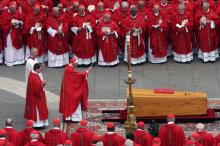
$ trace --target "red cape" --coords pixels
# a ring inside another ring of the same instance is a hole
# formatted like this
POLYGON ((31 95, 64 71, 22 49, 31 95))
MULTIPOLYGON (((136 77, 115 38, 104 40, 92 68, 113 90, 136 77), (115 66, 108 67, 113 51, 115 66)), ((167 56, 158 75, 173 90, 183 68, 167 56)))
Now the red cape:
MULTIPOLYGON (((22 142, 22 146, 23 146, 29 142, 30 142, 30 136, 31 132, 35 129, 31 128, 27 128, 23 129, 20 133, 20 134, 22 142)), ((39 136, 38 141, 42 142, 43 143, 44 142, 42 134, 39 132, 38 131, 39 136)))
POLYGON ((66 118, 72 115, 76 110, 79 104, 81 103, 81 107, 83 111, 87 111, 88 109, 88 87, 87 78, 86 80, 87 73, 83 72, 84 73, 76 72, 73 66, 67 65, 64 72, 64 75, 61 88, 60 99, 60 104, 59 109, 60 113, 63 113, 63 118, 66 118))
POLYGON ((18 132, 13 128, 5 128, 6 134, 7 136, 7 140, 12 143, 13 143, 14 146, 21 146, 22 145, 21 142, 21 137, 19 133, 20 132, 18 132))
POLYGON ((77 131, 71 134, 71 140, 74 145, 75 146, 83 146, 81 145, 88 146, 92 146, 92 138, 91 138, 94 134, 93 132, 86 128, 79 128, 75 130, 77 131))
POLYGON ((38 74, 31 72, 30 72, 28 80, 26 96, 26 100, 25 109, 24 118, 30 120, 36 121, 37 119, 37 112, 36 107, 38 110, 39 114, 39 118, 40 120, 44 120, 48 119, 48 111, 47 107, 46 98, 45 92, 43 88, 42 82, 38 74))
POLYGON ((103 142, 104 146, 120 146, 124 144, 125 143, 125 139, 119 135, 115 133, 113 134, 106 134, 102 137, 101 141, 103 142))
POLYGON ((160 140, 161 138, 161 146, 170 146, 168 145, 183 146, 185 144, 186 140, 184 132, 182 128, 183 127, 178 126, 174 124, 168 124, 160 128, 159 135, 160 140))
POLYGON ((58 129, 53 129, 49 130, 49 131, 45 133, 45 144, 48 146, 54 146, 60 144, 64 144, 65 141, 67 137, 66 133, 58 129))
POLYGON ((152 145, 152 141, 153 137, 149 134, 147 133, 143 130, 137 130, 133 132, 134 136, 134 140, 136 143, 141 145, 142 146, 151 146, 152 145))
POLYGON ((46 146, 46 145, 38 141, 32 141, 34 142, 30 142, 25 145, 26 146, 46 146))

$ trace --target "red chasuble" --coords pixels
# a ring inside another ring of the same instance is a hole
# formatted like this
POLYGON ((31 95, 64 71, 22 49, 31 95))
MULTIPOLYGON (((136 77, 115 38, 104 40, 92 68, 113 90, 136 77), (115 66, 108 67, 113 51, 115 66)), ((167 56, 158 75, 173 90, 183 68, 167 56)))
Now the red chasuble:
POLYGON ((64 144, 65 141, 67 137, 66 133, 62 131, 59 129, 53 129, 49 130, 49 131, 45 133, 45 144, 48 146, 57 146, 59 144, 64 144))
POLYGON ((26 18, 24 26, 24 33, 26 34, 27 38, 27 44, 30 49, 33 48, 37 48, 39 53, 38 52, 38 56, 40 56, 44 54, 47 50, 47 44, 45 28, 45 21, 46 17, 43 11, 40 11, 40 13, 36 15, 32 14, 34 13, 32 12, 26 16, 26 18), (35 27, 36 23, 40 23, 42 28, 43 29, 39 32, 38 33, 35 29, 31 35, 30 32, 29 34, 31 27, 35 27))
POLYGON ((82 73, 78 72, 75 71, 74 67, 70 66, 71 65, 66 65, 65 72, 64 70, 64 75, 62 83, 60 96, 59 111, 63 114, 63 118, 66 118, 72 115, 76 110, 79 104, 81 103, 82 112, 83 111, 87 111, 88 109, 88 87, 87 78, 86 80, 87 73, 85 72, 82 73))
MULTIPOLYGON (((22 146, 23 146, 29 142, 30 142, 31 138, 30 137, 31 132, 35 130, 32 128, 26 128, 24 129, 20 132, 20 134, 22 141, 22 146)), ((38 134, 39 136, 38 141, 42 142, 43 143, 44 142, 42 134, 39 132, 38 134)))
POLYGON ((9 142, 13 143, 14 146, 20 146, 22 145, 21 141, 22 143, 21 138, 21 137, 18 131, 17 132, 14 128, 10 127, 9 128, 7 127, 5 128, 6 134, 6 138, 9 142))
POLYGON ((74 40, 72 43, 73 53, 74 54, 79 58, 83 59, 87 59, 91 58, 96 55, 95 44, 94 33, 95 23, 95 19, 90 14, 86 14, 83 16, 82 16, 79 14, 78 14, 73 18, 72 27, 80 27, 82 28, 84 23, 84 25, 89 23, 94 32, 90 33, 89 33, 87 29, 83 29, 75 35, 74 40))
POLYGON ((212 134, 209 133, 205 131, 200 131, 202 132, 196 132, 200 135, 199 142, 200 144, 204 146, 214 146, 214 139, 212 135, 212 134))
POLYGON ((133 134, 134 134, 134 141, 138 144, 142 146, 152 146, 152 141, 153 137, 149 134, 147 133, 143 130, 135 130, 133 134))
POLYGON ((20 11, 16 10, 15 13, 11 13, 6 10, 6 11, 3 12, 1 16, 1 20, 0 25, 3 32, 4 37, 4 41, 5 47, 7 47, 6 44, 7 46, 6 42, 7 36, 11 31, 11 36, 12 44, 14 48, 19 49, 22 47, 23 43, 22 31, 21 27, 17 28, 16 28, 13 26, 11 24, 12 19, 17 19, 15 20, 23 21, 24 19, 24 14, 19 12, 20 11))
POLYGON ((61 55, 69 51, 69 46, 68 42, 69 36, 69 32, 68 23, 65 18, 61 13, 58 17, 57 17, 50 15, 47 20, 46 25, 47 30, 50 27, 55 30, 58 30, 60 26, 62 26, 62 30, 64 34, 64 35, 59 34, 55 34, 55 36, 53 37, 50 35, 48 35, 48 48, 52 53, 57 55, 61 55))
POLYGON ((28 80, 26 96, 26 100, 25 109, 24 118, 30 120, 37 121, 37 108, 38 110, 39 116, 39 120, 43 121, 48 119, 48 112, 46 100, 46 97, 42 82, 39 75, 36 73, 30 72, 28 80))
POLYGON ((110 134, 108 134, 108 133, 104 135, 101 140, 102 141, 104 146, 120 146, 124 144, 125 140, 124 138, 117 134, 116 133, 110 134))
POLYGON ((79 128, 75 130, 77 131, 71 134, 71 140, 74 145, 75 146, 92 146, 92 137, 94 134, 93 132, 86 128, 79 128))
POLYGON ((0 139, 0 146, 14 146, 12 143, 7 140, 0 139))
POLYGON ((210 9, 208 9, 210 10, 206 13, 202 11, 197 11, 197 13, 195 15, 195 21, 197 28, 199 32, 198 33, 198 40, 199 48, 200 48, 202 52, 208 52, 208 53, 213 51, 217 49, 217 41, 216 28, 211 28, 210 23, 206 24, 206 26, 202 27, 200 27, 200 20, 202 17, 206 17, 206 19, 211 20, 215 23, 215 26, 217 26, 219 21, 216 13, 210 9))
POLYGON ((181 54, 186 55, 192 52, 192 48, 191 37, 190 35, 192 31, 193 27, 193 19, 190 13, 186 12, 183 14, 176 14, 172 19, 172 23, 171 23, 173 34, 173 47, 172 47, 174 52, 178 54, 181 54), (188 20, 188 23, 184 26, 186 27, 179 28, 176 26, 177 24, 181 25, 184 20, 188 20))
POLYGON ((184 132, 182 128, 183 127, 178 126, 174 124, 168 124, 160 128, 159 135, 160 140, 161 138, 161 146, 183 146, 185 144, 186 140, 184 132))
POLYGON ((115 34, 110 35, 106 36, 103 32, 109 30, 109 32, 116 32, 118 36, 119 32, 119 28, 115 21, 111 21, 109 22, 102 22, 98 24, 96 33, 98 37, 98 47, 99 45, 103 56, 104 62, 108 62, 107 63, 115 61, 119 52, 118 41, 115 35, 115 34))
POLYGON ((157 16, 152 12, 151 12, 148 17, 148 23, 147 25, 149 30, 150 40, 150 47, 152 50, 152 55, 157 58, 164 57, 167 55, 168 42, 167 37, 167 30, 168 28, 167 19, 163 13, 162 15, 161 11, 157 16), (160 25, 160 29, 155 28, 151 25, 158 25, 160 20, 163 22, 160 25))

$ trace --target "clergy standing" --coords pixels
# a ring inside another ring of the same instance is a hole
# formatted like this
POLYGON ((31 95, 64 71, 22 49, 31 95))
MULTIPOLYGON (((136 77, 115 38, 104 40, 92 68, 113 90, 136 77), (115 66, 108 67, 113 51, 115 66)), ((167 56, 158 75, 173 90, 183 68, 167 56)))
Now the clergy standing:
POLYGON ((66 65, 64 72, 64 74, 61 87, 60 99, 59 108, 59 112, 62 113, 64 121, 65 120, 77 122, 78 122, 82 120, 84 113, 81 111, 86 112, 88 109, 88 84, 87 80, 89 71, 90 71, 91 67, 85 72, 80 72, 76 71, 76 68, 78 64, 78 59, 77 57, 73 57, 68 65, 66 65))
POLYGON ((45 24, 46 16, 43 10, 41 10, 41 6, 38 4, 34 4, 33 9, 33 10, 31 13, 27 14, 24 25, 24 33, 25 33, 27 38, 26 55, 26 59, 28 58, 30 54, 30 50, 33 48, 37 48, 38 50, 38 54, 37 59, 36 57, 37 62, 42 63, 46 61, 47 61, 47 52, 46 54, 47 48, 47 42, 46 37, 45 24))
POLYGON ((119 51, 118 40, 118 35, 120 31, 119 27, 115 21, 111 20, 111 16, 110 12, 107 12, 104 16, 103 21, 98 24, 96 33, 98 37, 98 46, 100 47, 99 51, 98 60, 98 65, 103 66, 110 66, 117 65, 119 62, 119 55, 118 57, 119 51))
POLYGON ((183 146, 185 144, 186 140, 184 132, 182 127, 179 126, 174 123, 175 121, 175 116, 173 114, 169 114, 167 117, 168 124, 167 124, 164 126, 160 128, 159 133, 159 137, 161 140, 161 146, 183 146))
POLYGON ((210 133, 206 131, 205 130, 205 125, 201 123, 198 123, 196 126, 197 132, 199 135, 199 143, 204 146, 213 146, 214 144, 214 138, 211 133, 210 133))
POLYGON ((141 121, 139 123, 138 121, 137 128, 138 129, 133 132, 134 137, 134 141, 138 144, 142 146, 150 146, 152 145, 152 141, 153 137, 145 131, 145 123, 141 121))
POLYGON ((181 5, 178 5, 178 12, 172 19, 172 28, 173 34, 173 49, 174 61, 179 62, 186 63, 184 62, 189 62, 193 60, 192 43, 191 39, 191 35, 193 28, 193 20, 192 16, 189 12, 185 11, 185 7, 183 4, 179 4, 181 5))
MULTIPOLYGON (((137 9, 135 5, 132 5, 130 9, 130 16, 127 17, 122 23, 122 31, 126 34, 125 38, 128 43, 131 51, 131 62, 133 65, 138 64, 145 62, 146 62, 146 53, 145 49, 144 32, 146 28, 146 24, 144 20, 142 19, 141 15, 138 15, 138 13, 137 9)), ((128 62, 127 53, 127 43, 125 46, 125 50, 124 61, 128 62)))
POLYGON ((13 127, 13 120, 9 118, 7 119, 6 119, 5 123, 6 127, 3 129, 6 131, 6 135, 8 136, 5 138, 15 146, 21 146, 22 144, 20 133, 13 127))
POLYGON ((39 132, 35 130, 33 132, 32 130, 30 137, 31 139, 32 140, 23 146, 47 146, 39 141, 38 140, 39 136, 39 132))
POLYGON ((32 70, 29 74, 27 86, 26 99, 25 109, 24 118, 28 120, 33 120, 34 122, 34 127, 41 127, 48 126, 48 112, 46 98, 44 87, 46 86, 46 82, 44 80, 42 81, 39 74, 41 71, 41 65, 38 63, 36 63, 33 68, 33 72, 32 70))
POLYGON ((48 67, 61 67, 69 63, 69 47, 68 40, 69 34, 68 23, 64 16, 65 15, 63 15, 59 13, 59 9, 58 7, 54 7, 52 11, 52 13, 48 18, 46 24, 46 26, 48 34, 48 67))
POLYGON ((86 13, 84 5, 80 5, 79 8, 79 13, 75 16, 73 17, 72 21, 72 25, 71 30, 75 35, 74 40, 72 43, 73 54, 78 57, 78 64, 81 65, 88 65, 92 63, 96 62, 96 58, 95 41, 94 34, 95 24, 95 20, 92 16, 92 15, 86 13))
POLYGON ((4 38, 4 42, 5 64, 8 66, 12 66, 22 64, 24 64, 25 60, 24 48, 23 41, 22 32, 23 26, 24 16, 22 12, 18 10, 17 5, 15 1, 11 1, 9 5, 8 10, 4 11, 1 16, 2 16, 2 18, 0 24, 1 28, 3 32, 4 38))
POLYGON ((64 143, 67 138, 67 134, 60 129, 61 124, 60 120, 56 118, 56 119, 53 120, 53 129, 50 130, 45 133, 45 144, 48 146, 57 146, 59 144, 64 144, 64 143))
POLYGON ((0 129, 0 146, 14 146, 13 143, 9 142, 6 138, 6 131, 4 129, 0 129))
POLYGON ((84 120, 83 120, 81 121, 80 122, 79 126, 71 135, 71 140, 74 145, 75 146, 83 146, 81 145, 88 146, 92 146, 92 138, 94 134, 92 131, 87 128, 88 121, 84 120))
POLYGON ((216 27, 217 26, 219 21, 218 18, 217 14, 211 9, 209 7, 209 3, 207 2, 203 2, 202 5, 202 11, 197 11, 195 20, 196 26, 198 30, 198 41, 199 47, 198 58, 202 59, 204 61, 202 62, 207 62, 211 61, 212 62, 216 61, 217 57, 218 59, 219 57, 217 46, 217 42, 216 27))
POLYGON ((148 60, 152 63, 165 63, 167 60, 167 47, 168 49, 167 30, 168 28, 167 19, 163 13, 161 12, 160 11, 160 6, 157 4, 156 3, 153 7, 153 12, 150 13, 148 17, 148 27, 149 31, 148 52, 148 60))

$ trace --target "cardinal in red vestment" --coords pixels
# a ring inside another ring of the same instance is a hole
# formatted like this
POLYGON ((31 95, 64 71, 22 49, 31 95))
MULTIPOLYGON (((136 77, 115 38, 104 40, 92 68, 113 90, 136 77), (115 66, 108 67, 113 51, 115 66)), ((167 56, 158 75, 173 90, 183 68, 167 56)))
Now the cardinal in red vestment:
POLYGON ((138 121, 137 128, 138 129, 133 132, 134 137, 134 141, 138 144, 142 146, 150 146, 152 145, 152 141, 153 137, 149 134, 146 132, 145 131, 145 126, 144 122, 140 121, 139 123, 138 121))
POLYGON ((217 14, 211 9, 209 7, 209 3, 205 2, 203 3, 202 4, 202 11, 198 11, 195 15, 195 24, 198 30, 198 43, 199 47, 198 58, 202 59, 204 61, 202 62, 207 62, 211 61, 212 62, 216 61, 217 57, 218 59, 219 57, 217 46, 218 42, 217 40, 216 29, 217 24, 218 26, 219 20, 217 14))
POLYGON ((186 11, 185 10, 185 6, 181 4, 179 5, 178 6, 178 12, 172 19, 173 43, 173 47, 174 61, 181 62, 189 62, 193 60, 192 43, 191 39, 191 35, 193 28, 193 19, 191 14, 186 11))
POLYGON ((50 130, 45 133, 45 140, 44 140, 46 145, 49 146, 57 146, 59 144, 64 144, 64 143, 67 138, 67 134, 61 130, 60 131, 60 126, 61 124, 59 119, 54 119, 53 122, 53 129, 50 130))
POLYGON ((14 144, 10 142, 6 139, 6 131, 4 129, 0 129, 0 146, 14 146, 14 144))
POLYGON ((172 146, 170 145, 175 146, 173 145, 178 146, 183 146, 185 144, 186 140, 184 132, 182 127, 178 126, 179 125, 174 124, 175 120, 175 116, 173 114, 169 114, 167 118, 168 124, 167 124, 164 126, 160 128, 159 133, 159 137, 161 140, 161 146, 172 146))
POLYGON ((127 1, 125 1, 121 2, 121 4, 120 9, 117 9, 114 13, 112 17, 113 20, 117 23, 120 28, 120 33, 117 35, 119 35, 118 42, 120 49, 121 52, 124 52, 125 44, 125 38, 126 32, 123 31, 122 26, 122 21, 123 23, 128 16, 129 15, 130 15, 129 5, 127 1))
POLYGON ((17 4, 15 1, 11 1, 13 2, 10 2, 8 10, 5 11, 1 14, 2 18, 0 24, 3 33, 4 41, 4 45, 5 60, 5 64, 8 66, 12 66, 20 64, 23 64, 25 61, 23 41, 22 30, 23 29, 24 13, 23 13, 17 9, 17 4))
POLYGON ((96 33, 98 37, 98 46, 100 47, 98 59, 98 65, 103 66, 111 66, 115 65, 119 63, 119 56, 118 58, 119 50, 118 42, 117 40, 119 32, 120 31, 118 26, 116 22, 111 19, 111 15, 110 12, 107 12, 104 16, 104 17, 103 21, 98 24, 96 31, 96 33))
POLYGON ((31 136, 31 141, 24 145, 25 146, 47 146, 39 141, 38 140, 39 136, 39 132, 35 130, 34 129, 31 133, 30 138, 31 136))
POLYGON ((28 120, 33 120, 34 122, 34 127, 41 127, 48 126, 48 112, 46 98, 45 92, 44 88, 46 84, 46 82, 41 80, 40 75, 39 75, 41 71, 41 65, 38 63, 37 62, 34 66, 33 71, 32 70, 29 74, 27 86, 26 97, 25 109, 24 118, 28 120))
POLYGON ((104 8, 104 3, 101 1, 97 3, 96 8, 91 14, 95 20, 96 21, 96 25, 97 24, 103 20, 103 18, 104 14, 108 11, 104 8))
POLYGON ((81 4, 85 6, 87 11, 90 13, 91 13, 95 10, 96 6, 99 1, 100 0, 81 0, 80 3, 81 4))
POLYGON ((79 8, 79 12, 72 20, 72 25, 71 29, 72 31, 75 35, 74 40, 72 44, 73 54, 77 56, 78 58, 78 64, 81 65, 88 65, 92 63, 96 62, 96 56, 95 43, 94 34, 95 24, 95 20, 92 16, 92 15, 86 13, 84 5, 80 5, 79 8))
POLYGON ((211 133, 209 133, 203 129, 205 129, 205 128, 204 124, 200 123, 199 122, 196 126, 197 132, 199 135, 199 143, 203 146, 213 146, 214 144, 214 138, 211 133))
POLYGON ((47 49, 47 44, 45 26, 46 15, 45 14, 41 9, 39 4, 34 4, 33 9, 33 10, 31 13, 27 14, 26 19, 24 25, 24 30, 23 30, 26 35, 27 40, 26 53, 26 57, 27 59, 30 55, 30 51, 33 47, 34 48, 38 49, 38 57, 36 58, 37 62, 42 63, 46 61, 47 61, 46 53, 47 49))
MULTIPOLYGON (((26 128, 23 129, 20 133, 22 141, 22 146, 23 146, 29 142, 30 142, 31 138, 30 136, 32 131, 34 131, 33 127, 34 121, 30 120, 29 120, 27 121, 26 122, 26 128)), ((38 141, 39 141, 43 143, 44 142, 42 134, 39 132, 38 133, 39 136, 38 141)))
POLYGON ((154 137, 152 141, 152 144, 156 144, 160 145, 161 143, 161 142, 160 138, 156 137, 154 137))
POLYGON ((48 36, 48 67, 61 67, 69 63, 69 46, 68 42, 69 36, 69 31, 68 22, 65 18, 65 16, 59 13, 59 9, 58 7, 54 7, 52 11, 52 13, 48 18, 46 24, 47 31, 49 35, 48 36))
POLYGON ((94 134, 92 131, 87 128, 87 126, 88 122, 85 120, 81 120, 80 123, 79 128, 76 129, 75 132, 74 131, 71 135, 71 139, 72 143, 76 146, 81 146, 83 145, 88 146, 92 146, 92 138, 94 134))
POLYGON ((64 146, 72 146, 72 141, 68 139, 66 141, 65 139, 64 146))
POLYGON ((32 8, 34 5, 35 4, 40 2, 37 0, 21 0, 23 1, 19 1, 20 7, 21 5, 22 10, 25 14, 26 15, 30 14, 31 12, 32 14, 32 8))
POLYGON ((138 12, 136 6, 132 5, 130 9, 130 11, 131 15, 126 18, 122 23, 122 28, 124 32, 126 35, 126 43, 130 45, 126 45, 125 46, 125 52, 124 61, 128 62, 126 61, 128 60, 127 55, 127 47, 129 46, 129 48, 131 51, 131 62, 134 66, 134 64, 139 64, 145 62, 146 62, 146 56, 144 36, 145 33, 144 32, 146 28, 146 24, 141 15, 138 15, 138 12))
POLYGON ((220 145, 220 134, 219 134, 215 136, 214 141, 214 146, 216 146, 220 145))
POLYGON ((6 131, 6 139, 10 142, 15 146, 21 146, 22 144, 20 133, 14 128, 13 127, 13 120, 9 118, 10 119, 6 119, 5 125, 7 126, 3 129, 6 131))
POLYGON ((64 71, 63 81, 62 81, 60 97, 59 110, 59 112, 63 114, 63 119, 68 120, 74 121, 78 122, 82 120, 82 111, 85 112, 88 110, 88 85, 87 81, 88 73, 89 72, 91 68, 90 68, 85 72, 78 72, 77 73, 76 68, 78 61, 77 57, 75 57, 71 59, 70 64, 66 65, 66 67, 64 71))
POLYGON ((123 137, 116 133, 115 132, 115 127, 114 123, 110 122, 111 123, 107 123, 107 132, 101 139, 101 143, 102 141, 103 146, 120 146, 124 144, 125 140, 123 137))
MULTIPOLYGON (((132 133, 128 133, 127 135, 126 133, 126 140, 124 144, 120 146, 141 146, 141 145, 136 143, 134 140, 134 135, 132 133)), ((151 146, 151 145, 150 144, 150 146, 151 146)))
POLYGON ((149 31, 149 40, 148 49, 149 47, 148 56, 148 60, 152 63, 163 63, 167 61, 167 48, 168 50, 167 30, 168 28, 167 19, 164 14, 160 12, 160 8, 158 4, 155 4, 153 8, 153 12, 149 14, 148 18, 148 22, 147 24, 149 31))
POLYGON ((191 144, 192 142, 193 146, 203 146, 203 145, 199 143, 200 137, 200 135, 196 132, 194 132, 187 141, 186 144, 187 145, 188 143, 188 146, 190 142, 191 144))

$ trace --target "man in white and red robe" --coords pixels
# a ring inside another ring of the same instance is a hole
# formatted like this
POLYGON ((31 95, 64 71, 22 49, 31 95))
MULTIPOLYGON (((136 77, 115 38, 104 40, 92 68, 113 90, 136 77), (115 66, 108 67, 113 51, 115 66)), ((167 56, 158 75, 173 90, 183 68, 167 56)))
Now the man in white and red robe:
POLYGON ((40 135, 39 136, 39 132, 35 130, 31 132, 30 136, 31 140, 26 144, 23 146, 46 146, 46 145, 42 143, 38 140, 40 135))
POLYGON ((32 6, 33 8, 34 4, 40 2, 37 0, 22 0, 20 1, 19 2, 20 7, 21 5, 22 10, 25 14, 26 15, 30 14, 31 12, 32 14, 33 9, 32 11, 32 6))
POLYGON ((10 142, 6 139, 6 131, 4 129, 0 129, 0 146, 14 146, 14 144, 10 142))
POLYGON ((148 60, 152 63, 165 63, 167 60, 167 47, 168 49, 167 31, 168 27, 167 20, 166 16, 162 13, 160 12, 160 8, 158 4, 155 4, 153 8, 153 12, 150 13, 148 17, 148 27, 149 31, 148 52, 148 60))
POLYGON ((87 127, 88 121, 84 120, 81 120, 78 128, 75 129, 75 133, 74 131, 71 135, 71 139, 72 143, 74 143, 75 146, 79 146, 83 145, 88 146, 92 146, 92 138, 94 134, 94 132, 87 128, 89 127, 87 127))
POLYGON ((103 20, 103 18, 104 14, 108 11, 104 8, 104 3, 101 1, 97 3, 96 8, 91 14, 95 20, 96 21, 96 25, 97 24, 103 20))
POLYGON ((45 140, 44 140, 46 145, 49 146, 56 146, 60 144, 64 144, 64 143, 67 138, 67 134, 60 129, 61 124, 60 120, 56 118, 56 119, 53 120, 53 129, 50 130, 45 133, 45 140))
POLYGON ((136 129, 133 133, 134 137, 134 142, 135 142, 140 145, 143 146, 151 146, 153 137, 145 131, 145 123, 141 121, 137 123, 137 131, 136 129))
POLYGON ((216 61, 217 57, 218 59, 219 57, 217 46, 217 41, 216 26, 218 25, 219 21, 217 14, 211 9, 209 7, 209 3, 205 2, 202 5, 202 11, 196 13, 195 20, 195 24, 198 29, 198 43, 199 47, 198 58, 202 59, 204 61, 202 62, 207 62, 211 61, 212 62, 216 61))
POLYGON ((121 136, 115 132, 115 127, 114 123, 110 122, 111 123, 107 123, 106 128, 107 126, 107 132, 101 139, 100 145, 105 146, 120 146, 124 144, 125 143, 125 139, 121 136))
POLYGON ((44 88, 46 84, 46 82, 41 79, 39 74, 41 71, 41 65, 38 63, 37 62, 34 66, 33 71, 29 73, 28 83, 27 83, 26 102, 25 107, 24 118, 28 120, 33 120, 34 122, 34 127, 41 127, 48 126, 48 112, 46 98, 45 92, 44 88))
POLYGON ((173 114, 169 114, 167 117, 167 122, 169 123, 160 128, 159 132, 159 136, 158 136, 161 140, 161 144, 159 145, 164 146, 168 146, 170 145, 175 146, 173 145, 177 146, 181 146, 185 145, 186 140, 184 132, 182 127, 179 126, 174 123, 175 121, 175 116, 173 114))
POLYGON ((24 64, 25 60, 24 48, 23 41, 22 32, 24 17, 23 13, 18 10, 16 2, 12 1, 9 6, 8 10, 6 10, 1 14, 2 18, 0 24, 2 25, 0 25, 3 32, 4 38, 4 42, 5 64, 8 66, 12 66, 22 64, 24 64))
POLYGON ((72 20, 72 25, 71 29, 72 31, 75 35, 74 40, 72 43, 73 54, 78 57, 78 65, 88 65, 96 62, 96 56, 95 41, 94 34, 95 24, 95 20, 92 16, 92 15, 86 13, 84 5, 80 5, 79 8, 79 12, 72 20))
POLYGON ((199 136, 199 138, 198 142, 203 146, 214 146, 214 138, 211 133, 207 132, 205 129, 205 125, 201 123, 198 123, 196 126, 197 132, 199 136))
POLYGON ((126 18, 130 15, 130 11, 128 2, 127 1, 123 1, 121 4, 120 9, 117 9, 114 13, 112 17, 113 20, 117 23, 120 28, 120 33, 117 35, 119 35, 118 42, 120 49, 121 52, 124 52, 125 44, 125 38, 126 32, 123 31, 122 26, 122 22, 124 22, 126 18))
POLYGON ((96 6, 99 1, 100 0, 81 0, 80 3, 81 4, 85 6, 87 11, 90 13, 92 13, 96 8, 96 6))
POLYGON ((9 142, 13 143, 14 146, 21 146, 22 144, 22 142, 20 134, 13 126, 13 120, 9 118, 7 118, 5 123, 6 127, 4 129, 6 132, 6 138, 9 142))
POLYGON ((120 29, 115 21, 111 20, 111 16, 110 12, 109 12, 105 14, 104 17, 103 21, 98 24, 96 33, 98 37, 98 46, 100 47, 98 59, 98 65, 103 66, 111 66, 115 65, 119 63, 119 56, 118 58, 119 51, 118 40, 117 40, 120 29))
MULTIPOLYGON (((22 140, 22 144, 21 145, 23 146, 29 142, 30 142, 31 138, 30 136, 32 132, 33 130, 34 132, 33 123, 34 125, 34 121, 30 120, 27 120, 26 122, 26 126, 20 133, 21 138, 22 140)), ((39 141, 43 143, 44 142, 42 134, 39 132, 38 131, 39 136, 38 141, 39 141)))
POLYGON ((69 46, 68 41, 69 35, 68 22, 62 14, 59 14, 59 9, 56 7, 54 7, 52 11, 52 13, 48 18, 46 24, 46 26, 48 34, 48 67, 61 67, 69 63, 69 46))
POLYGON ((186 62, 190 62, 193 60, 192 43, 190 34, 193 29, 193 19, 191 14, 186 11, 185 10, 185 6, 181 4, 179 5, 178 6, 178 13, 172 18, 173 44, 173 49, 174 61, 185 63, 186 62))
MULTIPOLYGON (((126 35, 126 40, 128 41, 131 52, 131 62, 134 66, 134 64, 138 64, 146 62, 146 56, 145 45, 144 36, 144 32, 146 28, 146 24, 142 17, 139 15, 138 14, 136 6, 132 5, 130 9, 131 14, 122 22, 122 28, 124 32, 126 35)), ((128 62, 127 61, 128 59, 127 56, 127 49, 128 45, 126 43, 125 48, 125 52, 124 61, 128 62)))
POLYGON ((88 85, 87 80, 89 69, 85 72, 77 72, 76 69, 77 64, 78 66, 78 61, 77 57, 75 57, 70 60, 70 64, 66 65, 66 67, 64 71, 63 81, 62 81, 60 97, 59 110, 60 113, 62 113, 64 121, 65 120, 77 122, 81 121, 83 117, 83 115, 82 111, 85 112, 88 110, 88 85))
POLYGON ((26 57, 27 59, 30 55, 30 51, 33 47, 34 48, 38 49, 38 55, 36 59, 38 63, 42 63, 46 61, 47 61, 47 44, 45 26, 46 15, 45 14, 41 9, 39 4, 34 4, 33 8, 33 12, 29 13, 26 17, 26 19, 24 25, 24 33, 26 34, 27 40, 26 53, 26 57))

